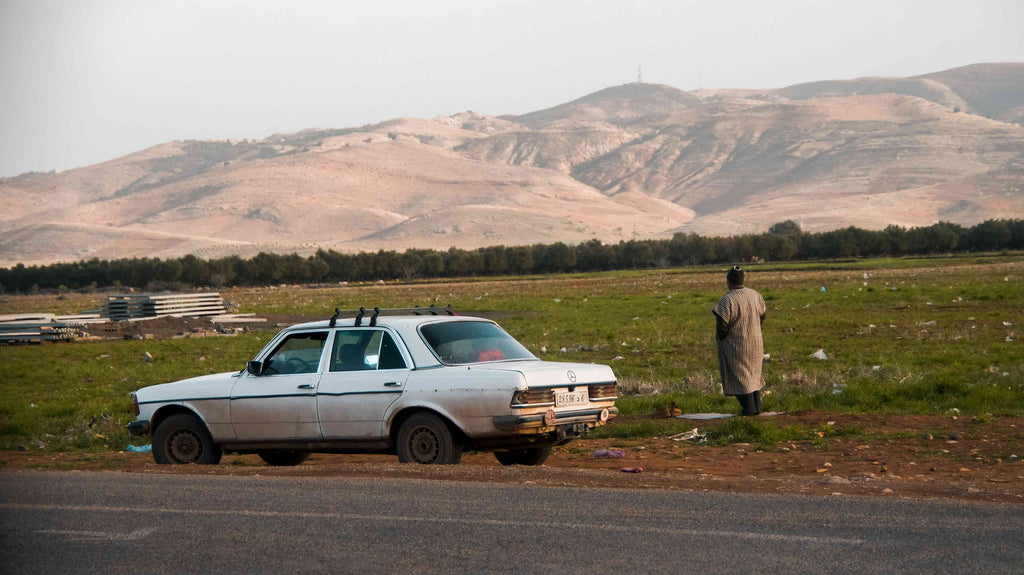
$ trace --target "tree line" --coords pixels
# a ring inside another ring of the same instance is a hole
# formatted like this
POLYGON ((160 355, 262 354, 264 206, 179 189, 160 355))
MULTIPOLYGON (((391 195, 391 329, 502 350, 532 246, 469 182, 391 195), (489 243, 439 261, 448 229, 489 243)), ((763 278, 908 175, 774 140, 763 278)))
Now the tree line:
POLYGON ((793 220, 772 225, 767 233, 712 238, 691 233, 676 233, 671 239, 623 241, 608 245, 596 239, 573 245, 560 242, 527 246, 494 246, 468 250, 453 248, 446 251, 425 249, 352 253, 321 250, 312 255, 260 253, 248 260, 237 256, 206 260, 190 255, 179 258, 143 258, 83 261, 39 266, 18 265, 0 270, 0 292, 30 293, 42 289, 93 289, 99 287, 132 287, 152 290, 307 283, 561 273, 671 267, 703 264, 915 255, 1024 249, 1024 220, 994 218, 970 227, 944 222, 925 227, 908 228, 892 225, 879 232, 852 227, 817 233, 804 232, 793 220))

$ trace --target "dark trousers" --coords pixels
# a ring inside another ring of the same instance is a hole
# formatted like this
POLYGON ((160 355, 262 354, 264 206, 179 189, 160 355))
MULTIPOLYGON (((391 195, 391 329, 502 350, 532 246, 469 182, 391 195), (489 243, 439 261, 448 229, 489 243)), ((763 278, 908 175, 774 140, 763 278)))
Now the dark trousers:
POLYGON ((736 397, 740 404, 742 409, 741 415, 748 416, 758 415, 761 411, 761 391, 759 390, 752 393, 741 395, 737 395, 736 397))

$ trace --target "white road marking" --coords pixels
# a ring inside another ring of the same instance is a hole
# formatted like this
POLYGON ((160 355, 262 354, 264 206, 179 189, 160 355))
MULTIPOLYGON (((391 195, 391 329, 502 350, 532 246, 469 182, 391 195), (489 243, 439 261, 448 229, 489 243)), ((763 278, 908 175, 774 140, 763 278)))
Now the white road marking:
POLYGON ((529 528, 543 527, 576 530, 586 529, 617 532, 662 534, 695 537, 727 537, 756 540, 841 545, 860 545, 866 542, 862 539, 812 536, 770 533, 673 528, 638 525, 622 525, 503 520, 470 518, 373 515, 291 511, 191 509, 145 507, 125 507, 0 503, 0 509, 46 510, 63 511, 85 511, 153 514, 208 515, 331 519, 367 521, 417 522, 474 525, 507 526, 529 528))
POLYGON ((144 528, 128 533, 121 533, 97 531, 65 530, 49 529, 36 531, 36 533, 68 536, 71 540, 87 540, 128 541, 141 539, 156 531, 156 528, 144 528))

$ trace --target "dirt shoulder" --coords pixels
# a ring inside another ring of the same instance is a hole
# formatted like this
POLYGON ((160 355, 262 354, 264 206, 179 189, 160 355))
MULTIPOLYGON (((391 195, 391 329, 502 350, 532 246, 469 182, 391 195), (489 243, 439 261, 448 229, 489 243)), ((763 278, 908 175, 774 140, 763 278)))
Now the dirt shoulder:
MULTIPOLYGON (((227 455, 219 466, 157 466, 149 454, 118 452, 81 454, 65 453, 0 452, 0 469, 43 469, 198 475, 267 476, 353 476, 528 484, 548 486, 867 496, 1024 503, 1024 418, 995 418, 989 421, 945 416, 852 415, 804 412, 777 416, 777 425, 856 425, 866 436, 778 444, 764 451, 749 443, 714 447, 662 437, 638 439, 582 439, 557 449, 542 467, 502 467, 490 453, 467 453, 458 466, 420 466, 399 464, 393 455, 315 455, 297 467, 269 467, 257 455, 227 455), (624 451, 622 458, 595 458, 594 452, 603 448, 624 451)), ((696 420, 693 425, 704 431, 718 423, 696 420)))

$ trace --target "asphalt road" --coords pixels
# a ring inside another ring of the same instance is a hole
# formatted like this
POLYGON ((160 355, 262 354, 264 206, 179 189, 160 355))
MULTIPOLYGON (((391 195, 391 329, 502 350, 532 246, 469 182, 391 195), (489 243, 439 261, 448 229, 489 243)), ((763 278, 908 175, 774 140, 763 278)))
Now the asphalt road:
POLYGON ((830 573, 1024 573, 1024 506, 922 502, 885 499, 696 493, 540 487, 454 482, 352 478, 288 478, 100 473, 5 472, 0 473, 0 571, 7 573, 560 573, 830 573))

